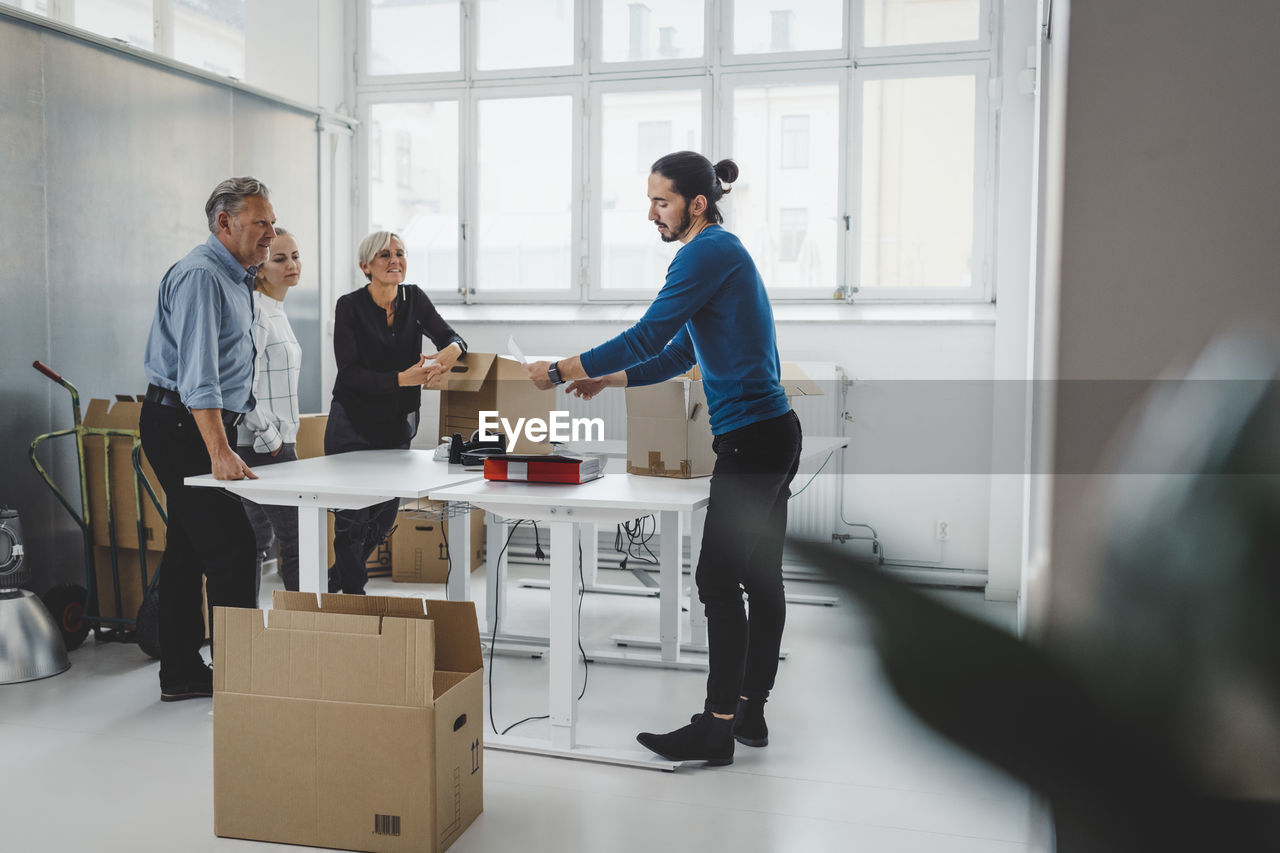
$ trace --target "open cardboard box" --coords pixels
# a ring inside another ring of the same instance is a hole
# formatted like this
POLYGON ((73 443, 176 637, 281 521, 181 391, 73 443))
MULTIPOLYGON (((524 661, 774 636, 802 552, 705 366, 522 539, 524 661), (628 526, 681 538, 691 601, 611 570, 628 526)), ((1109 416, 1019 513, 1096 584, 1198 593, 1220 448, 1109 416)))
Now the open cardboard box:
MULTIPOLYGON (((687 479, 711 475, 715 463, 706 397, 699 368, 695 366, 688 373, 657 384, 626 389, 627 423, 627 470, 629 474, 687 479)), ((795 363, 782 363, 780 381, 788 397, 818 395, 823 393, 819 385, 811 379, 795 363)))
MULTIPOLYGON (((438 438, 447 439, 456 432, 466 440, 479 428, 479 412, 494 411, 514 425, 518 418, 537 418, 548 422, 555 403, 555 389, 540 390, 530 381, 524 366, 514 359, 492 353, 468 352, 448 373, 435 383, 425 386, 429 390, 440 390, 438 438)), ((522 434, 507 451, 522 454, 542 454, 551 452, 551 444, 548 439, 535 443, 522 434)))
POLYGON ((452 844, 483 810, 482 658, 474 603, 367 596, 323 595, 275 591, 272 611, 218 607, 214 616, 214 829, 218 836, 366 851, 443 851, 452 844))

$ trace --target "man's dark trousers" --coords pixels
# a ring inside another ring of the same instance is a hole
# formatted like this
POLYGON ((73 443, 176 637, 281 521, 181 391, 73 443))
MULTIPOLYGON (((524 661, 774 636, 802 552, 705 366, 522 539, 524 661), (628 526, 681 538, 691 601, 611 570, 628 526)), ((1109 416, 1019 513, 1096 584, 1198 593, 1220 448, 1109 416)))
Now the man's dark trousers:
POLYGON ((166 548, 159 566, 161 683, 180 683, 205 667, 199 651, 205 637, 201 598, 201 581, 204 576, 209 606, 257 607, 254 590, 256 548, 254 534, 240 499, 220 489, 183 486, 184 477, 211 473, 211 460, 193 415, 186 410, 147 401, 140 415, 141 445, 165 492, 168 520, 166 548))

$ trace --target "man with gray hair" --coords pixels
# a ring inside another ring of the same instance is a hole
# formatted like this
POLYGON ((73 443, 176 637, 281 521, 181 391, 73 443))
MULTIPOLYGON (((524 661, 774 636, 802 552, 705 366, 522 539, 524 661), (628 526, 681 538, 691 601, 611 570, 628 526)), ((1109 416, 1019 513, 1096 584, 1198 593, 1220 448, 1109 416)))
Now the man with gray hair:
POLYGON ((276 221, 265 184, 251 177, 226 179, 216 187, 205 206, 210 236, 167 271, 161 282, 155 314, 145 348, 144 365, 149 385, 140 418, 141 444, 166 494, 168 522, 166 547, 160 563, 159 610, 161 701, 172 701, 212 695, 212 673, 199 651, 205 637, 200 587, 203 575, 209 606, 255 607, 256 540, 241 502, 220 491, 183 486, 185 477, 211 473, 219 480, 257 478, 234 451, 227 435, 254 406, 252 391, 254 364, 252 293, 258 266, 267 259, 276 221))

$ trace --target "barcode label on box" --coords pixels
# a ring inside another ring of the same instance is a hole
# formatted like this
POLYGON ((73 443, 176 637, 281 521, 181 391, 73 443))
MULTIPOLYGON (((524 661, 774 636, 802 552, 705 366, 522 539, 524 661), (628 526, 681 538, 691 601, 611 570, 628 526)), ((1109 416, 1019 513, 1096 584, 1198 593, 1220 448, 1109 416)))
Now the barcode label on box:
POLYGON ((398 815, 391 815, 375 814, 374 834, 378 835, 397 836, 401 835, 401 817, 398 815))

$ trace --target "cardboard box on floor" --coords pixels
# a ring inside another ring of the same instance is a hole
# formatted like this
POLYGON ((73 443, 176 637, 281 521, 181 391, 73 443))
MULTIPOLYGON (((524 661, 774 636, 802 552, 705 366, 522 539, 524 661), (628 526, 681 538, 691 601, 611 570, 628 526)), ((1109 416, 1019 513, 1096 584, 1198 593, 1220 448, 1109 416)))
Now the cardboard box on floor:
MULTIPOLYGON (((140 566, 144 555, 139 549, 139 501, 141 505, 142 539, 145 543, 146 583, 150 581, 158 566, 167 541, 165 524, 138 477, 133 462, 133 435, 91 435, 84 437, 85 473, 89 499, 90 524, 93 541, 93 568, 100 616, 134 618, 142 602, 145 584, 140 566), (116 544, 116 569, 120 584, 120 608, 116 604, 110 548, 113 525, 116 544)), ((83 418, 85 427, 138 432, 142 403, 129 395, 117 395, 115 400, 91 399, 83 418)), ((144 475, 164 507, 165 495, 151 466, 139 448, 139 461, 144 475)))
MULTIPOLYGON (((448 538, 464 519, 462 514, 441 519, 442 502, 423 500, 401 507, 392 536, 391 551, 392 578, 393 582, 445 583, 450 569, 447 551, 448 538)), ((474 572, 485 558, 484 511, 474 508, 469 513, 471 555, 469 570, 474 572)))
MULTIPOLYGON (((441 391, 437 437, 444 440, 457 432, 466 440, 479 428, 479 411, 495 411, 514 426, 518 418, 537 418, 548 422, 555 403, 555 389, 540 391, 532 384, 523 366, 515 360, 491 353, 469 352, 457 362, 450 373, 426 389, 441 391)), ((509 452, 528 454, 550 453, 551 441, 531 442, 522 433, 515 444, 507 448, 509 452)))
POLYGON ((275 591, 272 611, 226 608, 215 609, 214 664, 214 817, 217 836, 365 851, 443 851, 452 844, 483 810, 482 658, 474 603, 401 598, 321 595, 275 591))
MULTIPOLYGON (((165 525, 141 483, 135 488, 136 474, 133 462, 133 437, 124 435, 87 435, 84 439, 85 464, 90 506, 90 521, 95 545, 109 548, 111 544, 109 525, 113 521, 117 547, 139 550, 138 503, 141 502, 142 535, 147 549, 163 551, 166 543, 165 525), (110 516, 107 505, 107 477, 110 481, 110 516)), ((91 399, 83 418, 84 427, 138 432, 142 402, 132 397, 118 394, 116 400, 91 399)), ((164 506, 164 494, 145 455, 138 450, 142 470, 164 506)))
MULTIPOLYGON (((688 479, 711 475, 715 463, 706 397, 699 368, 695 367, 686 374, 661 383, 626 389, 627 423, 627 470, 630 474, 688 479)), ((788 397, 823 394, 821 388, 794 363, 781 363, 781 382, 788 397)))

